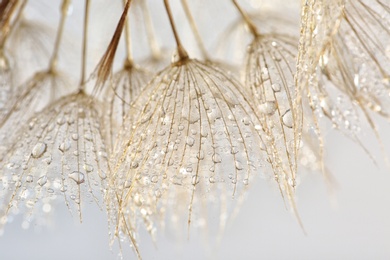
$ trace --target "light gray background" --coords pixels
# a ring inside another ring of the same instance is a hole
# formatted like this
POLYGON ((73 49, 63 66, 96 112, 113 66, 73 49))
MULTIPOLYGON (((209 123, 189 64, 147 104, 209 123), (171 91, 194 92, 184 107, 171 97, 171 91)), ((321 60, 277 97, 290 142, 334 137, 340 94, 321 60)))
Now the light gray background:
MULTIPOLYGON (((283 202, 274 184, 260 180, 251 188, 248 197, 236 219, 230 224, 218 247, 208 248, 201 236, 193 232, 189 241, 177 241, 164 234, 159 234, 156 248, 146 233, 141 233, 140 249, 144 259, 390 259, 390 171, 382 160, 380 153, 374 153, 379 165, 375 166, 358 146, 335 131, 326 131, 327 151, 326 163, 339 183, 333 200, 330 196, 320 174, 306 174, 298 188, 297 197, 299 211, 308 234, 304 235, 294 218, 284 207, 283 202)), ((4 235, 0 237, 0 259, 43 259, 118 259, 117 249, 109 251, 106 215, 92 207, 84 210, 84 223, 80 224, 70 216, 63 206, 56 209, 51 228, 22 230, 20 219, 16 218, 14 222, 6 227, 4 235)), ((69 28, 76 34, 81 31, 78 27, 82 11, 79 5, 82 1, 77 1, 69 28)), ((385 135, 390 131, 388 123, 379 118, 379 123, 385 146, 389 153, 390 137, 385 135)), ((153 13, 161 12, 161 7, 153 4, 162 1, 151 1, 153 13)), ((235 12, 227 8, 221 10, 227 14, 217 19, 227 18, 235 12)), ((127 247, 124 253, 126 259, 136 259, 127 247)), ((208 37, 213 38, 215 33, 210 29, 203 29, 208 37)), ((103 46, 111 36, 108 29, 105 38, 101 41, 103 46)), ((165 13, 155 18, 164 25, 165 13)), ((165 30, 160 38, 171 37, 170 32, 165 30)), ((40 10, 29 10, 38 17, 40 10)), ((46 6, 57 5, 41 1, 46 6)), ((94 55, 91 60, 97 60, 100 55, 94 55)), ((76 64, 73 71, 79 71, 76 64)), ((373 139, 367 142, 377 142, 373 139)))

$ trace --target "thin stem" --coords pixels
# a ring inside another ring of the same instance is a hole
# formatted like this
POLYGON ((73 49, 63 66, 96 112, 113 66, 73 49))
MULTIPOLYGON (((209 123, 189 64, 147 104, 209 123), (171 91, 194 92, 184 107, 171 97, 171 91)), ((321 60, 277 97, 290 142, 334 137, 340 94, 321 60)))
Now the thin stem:
POLYGON ((248 15, 241 7, 238 3, 237 0, 232 0, 233 3, 241 15, 248 27, 250 31, 255 37, 259 36, 259 34, 257 30, 257 28, 251 19, 248 15))
POLYGON ((10 33, 14 27, 14 25, 19 19, 24 8, 26 1, 22 3, 16 16, 15 21, 14 23, 10 25, 12 17, 12 15, 15 11, 18 5, 19 1, 17 0, 10 1, 6 2, 5 1, 2 7, 3 9, 1 13, 2 17, 1 16, 2 24, 2 33, 0 41, 0 48, 3 49, 10 33))
MULTIPOLYGON (((133 66, 134 61, 133 60, 132 50, 131 43, 131 34, 130 17, 128 16, 126 17, 125 30, 125 38, 127 55, 126 59, 125 64, 126 67, 130 67, 133 66)), ((127 1, 128 0, 123 0, 123 7, 125 8, 127 1)))
POLYGON ((61 10, 61 16, 58 28, 58 30, 56 38, 52 56, 50 60, 49 67, 49 72, 54 72, 56 69, 56 67, 58 59, 59 50, 64 29, 64 27, 68 11, 69 5, 70 7, 71 0, 64 0, 62 1, 61 10))
POLYGON ((84 16, 83 33, 82 60, 81 75, 80 80, 79 91, 83 91, 85 86, 86 69, 87 55, 87 51, 88 31, 89 14, 90 4, 90 0, 85 0, 85 12, 84 16))
POLYGON ((182 5, 186 15, 188 19, 196 41, 199 49, 200 50, 203 57, 206 61, 210 61, 210 59, 205 47, 204 43, 201 37, 197 26, 190 10, 187 0, 181 0, 182 5))
POLYGON ((175 39, 177 46, 178 54, 180 58, 180 60, 183 60, 188 59, 188 55, 186 51, 183 47, 182 45, 176 29, 171 10, 169 3, 169 0, 164 0, 164 2, 167 14, 169 18, 171 26, 175 39))
POLYGON ((146 30, 147 36, 149 43, 152 55, 153 58, 158 59, 161 57, 161 50, 157 41, 150 12, 146 0, 141 0, 143 1, 140 1, 144 19, 146 30))

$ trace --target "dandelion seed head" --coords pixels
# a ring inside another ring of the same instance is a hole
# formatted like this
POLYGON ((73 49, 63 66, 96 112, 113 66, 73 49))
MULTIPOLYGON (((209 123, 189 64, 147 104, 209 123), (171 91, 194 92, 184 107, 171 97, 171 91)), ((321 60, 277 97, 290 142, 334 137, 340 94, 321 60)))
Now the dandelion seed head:
POLYGON ((82 93, 63 97, 31 118, 28 124, 21 128, 10 142, 11 146, 7 147, 6 154, 0 164, 3 173, 2 182, 7 182, 7 188, 0 192, 1 198, 9 204, 23 212, 29 212, 40 215, 40 209, 46 213, 50 212, 51 204, 63 201, 71 211, 80 212, 81 204, 95 202, 102 207, 103 195, 107 188, 108 159, 105 155, 104 141, 101 135, 101 127, 96 103, 89 97, 82 93))
MULTIPOLYGON (((295 69, 296 40, 292 37, 280 35, 262 35, 255 38, 251 44, 246 59, 246 85, 250 90, 253 98, 253 102, 257 105, 257 111, 261 124, 266 134, 263 147, 268 150, 272 155, 269 160, 272 165, 274 173, 281 189, 296 182, 288 180, 295 180, 298 160, 299 143, 298 128, 301 123, 301 119, 298 115, 300 110, 299 104, 295 103, 296 90, 294 81, 295 69)), ((290 196, 288 189, 285 189, 288 195, 290 196)))
POLYGON ((251 106, 243 95, 238 84, 215 67, 191 59, 183 65, 169 67, 154 78, 133 104, 130 115, 133 119, 128 118, 125 124, 132 124, 132 132, 122 137, 123 142, 120 147, 120 154, 116 159, 114 180, 124 199, 122 207, 130 207, 136 195, 142 203, 140 207, 156 214, 156 209, 163 209, 175 215, 187 224, 188 212, 199 211, 202 203, 217 203, 219 197, 240 196, 246 188, 246 184, 254 176, 266 171, 264 165, 266 154, 260 148, 263 134, 260 129, 255 130, 255 125, 260 124, 251 106), (173 213, 170 208, 175 208, 173 213))
MULTIPOLYGON (((11 145, 10 140, 15 140, 13 136, 16 134, 17 130, 26 124, 28 124, 32 127, 36 124, 36 120, 27 121, 30 119, 37 113, 52 102, 62 96, 69 91, 68 83, 61 73, 42 72, 38 72, 26 83, 19 87, 13 96, 8 99, 2 110, 0 110, 0 121, 1 131, 0 129, 1 150, 5 149, 4 146, 11 145)), ((3 156, 1 153, 0 158, 3 156)))
POLYGON ((142 89, 147 83, 151 77, 149 72, 138 67, 133 66, 130 68, 125 68, 114 75, 113 79, 112 86, 107 88, 107 90, 104 95, 105 103, 107 107, 105 116, 105 120, 107 123, 107 135, 111 138, 107 141, 113 148, 117 134, 119 133, 119 130, 123 123, 124 118, 127 114, 129 112, 130 106, 134 99, 138 96, 142 89))

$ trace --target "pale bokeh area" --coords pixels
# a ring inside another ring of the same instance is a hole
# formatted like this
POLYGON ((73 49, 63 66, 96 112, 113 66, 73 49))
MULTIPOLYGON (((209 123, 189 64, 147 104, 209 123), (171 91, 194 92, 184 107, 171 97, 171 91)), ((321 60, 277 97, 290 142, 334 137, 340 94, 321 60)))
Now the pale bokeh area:
MULTIPOLYGON (((209 242, 192 228, 189 239, 176 240, 173 234, 159 233, 155 245, 145 230, 140 235, 140 252, 144 259, 221 259, 225 260, 244 259, 316 259, 320 260, 337 259, 390 259, 390 166, 387 166, 380 151, 373 154, 378 166, 373 163, 360 147, 341 134, 330 128, 326 132, 326 164, 332 173, 337 183, 334 193, 328 191, 320 173, 304 173, 297 189, 297 205, 307 234, 305 235, 295 218, 286 208, 275 183, 260 179, 250 187, 247 198, 237 216, 228 226, 219 243, 215 243, 216 237, 211 237, 209 242)), ((78 223, 77 217, 71 216, 64 205, 60 205, 55 211, 50 227, 22 229, 21 216, 6 226, 4 234, 0 238, 0 260, 51 260, 87 259, 102 260, 119 259, 117 244, 110 251, 106 213, 90 205, 83 212, 83 224, 78 223)), ((377 117, 385 149, 390 155, 390 125, 384 120, 377 117)), ((83 1, 77 1, 74 12, 76 19, 69 22, 69 26, 75 34, 80 32, 79 24, 83 1)), ((137 259, 127 244, 123 244, 124 252, 124 259, 137 259)), ((210 45, 215 41, 215 33, 210 29, 201 29, 209 39, 210 45)), ((217 17, 215 23, 221 24, 220 20, 235 12, 226 7, 226 15, 217 17)), ((167 23, 165 13, 156 17, 156 23, 167 23)), ((367 134, 368 142, 377 147, 375 138, 371 134, 367 134)), ((152 6, 152 14, 162 9, 159 0, 158 6, 152 6)), ((168 29, 162 33, 167 38, 173 37, 168 29)), ((108 33, 103 45, 110 39, 112 34, 108 33)), ((100 55, 93 55, 91 59, 97 61, 100 55)), ((79 71, 78 65, 74 65, 75 74, 79 71)), ((182 21, 184 17, 178 16, 178 23, 182 21)), ((101 53, 100 49, 96 48, 96 53, 101 53)), ((201 20, 200 25, 206 25, 201 20)))
MULTIPOLYGON (((379 159, 379 170, 357 146, 332 130, 328 136, 328 153, 327 164, 332 170, 339 185, 335 195, 338 206, 332 207, 322 178, 318 175, 306 175, 298 189, 298 207, 307 232, 306 237, 292 215, 286 211, 279 193, 274 186, 261 180, 251 188, 247 199, 235 220, 229 226, 223 237, 219 247, 208 248, 201 237, 191 232, 190 240, 176 241, 169 235, 159 234, 156 248, 146 232, 141 234, 140 249, 144 259, 296 259, 390 259, 390 190, 388 186, 390 179, 390 172, 385 167, 383 160, 379 159)), ((84 223, 80 225, 72 219, 67 211, 62 207, 56 213, 55 222, 52 228, 34 232, 33 229, 23 230, 20 221, 7 226, 5 233, 0 239, 0 259, 59 259, 99 259, 103 260, 118 259, 117 252, 110 251, 108 244, 107 224, 104 213, 94 209, 84 210, 84 223)), ((125 248, 125 259, 135 259, 135 255, 125 248)), ((390 141, 388 136, 385 142, 389 148, 390 141)))

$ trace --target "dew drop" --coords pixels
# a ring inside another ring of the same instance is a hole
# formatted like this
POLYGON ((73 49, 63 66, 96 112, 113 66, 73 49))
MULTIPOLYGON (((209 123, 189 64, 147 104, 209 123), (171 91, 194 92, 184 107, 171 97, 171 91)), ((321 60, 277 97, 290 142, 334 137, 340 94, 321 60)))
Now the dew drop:
POLYGON ((69 150, 71 146, 71 144, 69 140, 67 138, 64 142, 59 145, 59 150, 63 153, 69 150))
POLYGON ((203 150, 200 150, 197 155, 197 159, 202 160, 204 159, 204 154, 203 150))
POLYGON ((84 164, 84 166, 83 167, 86 172, 92 172, 94 169, 92 165, 88 164, 84 164))
POLYGON ((209 180, 210 183, 215 183, 216 181, 214 177, 210 177, 209 180))
POLYGON ((292 113, 290 109, 288 109, 282 116, 282 121, 285 126, 289 128, 292 128, 293 126, 293 120, 292 113))
POLYGON ((157 183, 158 181, 158 176, 157 175, 153 175, 151 178, 151 182, 153 183, 157 183))
POLYGON ((64 117, 59 117, 61 118, 58 118, 56 122, 57 122, 58 125, 63 125, 66 121, 64 117))
POLYGON ((48 176, 44 175, 40 177, 37 182, 41 187, 47 183, 47 177, 48 176))
POLYGON ((237 170, 242 170, 243 168, 243 166, 241 162, 237 161, 235 161, 235 166, 237 170))
POLYGON ((249 125, 250 123, 250 119, 248 117, 244 117, 242 120, 242 121, 244 124, 245 125, 249 125))
POLYGON ((39 158, 46 152, 47 146, 46 144, 42 142, 38 142, 33 148, 31 154, 32 157, 35 158, 39 158))
POLYGON ((239 151, 237 147, 233 146, 231 148, 231 154, 237 154, 239 151))
POLYGON ((192 184, 194 185, 198 184, 200 180, 199 176, 195 175, 193 175, 192 178, 192 184))
POLYGON ((68 176, 78 184, 84 183, 85 179, 84 174, 78 171, 73 171, 75 172, 70 173, 68 176))
POLYGON ((28 175, 26 178, 26 182, 29 183, 33 182, 33 176, 32 175, 28 175))
POLYGON ((281 90, 281 85, 279 83, 275 83, 271 85, 272 88, 274 92, 280 92, 281 90))
POLYGON ((84 136, 85 140, 89 141, 93 141, 93 138, 91 134, 89 133, 85 133, 84 136))
POLYGON ((191 147, 194 145, 195 141, 195 139, 189 136, 187 136, 186 140, 186 144, 191 147))
POLYGON ((154 192, 154 193, 157 198, 161 198, 162 194, 162 192, 158 189, 157 188, 154 192))
POLYGON ((275 113, 277 106, 275 101, 267 101, 262 104, 259 105, 259 111, 263 114, 269 115, 273 115, 275 113))
POLYGON ((68 186, 65 185, 61 186, 60 191, 62 192, 66 192, 67 191, 67 187, 68 186))
POLYGON ((212 157, 213 162, 216 163, 221 163, 222 161, 222 159, 220 155, 218 154, 214 154, 212 157))

